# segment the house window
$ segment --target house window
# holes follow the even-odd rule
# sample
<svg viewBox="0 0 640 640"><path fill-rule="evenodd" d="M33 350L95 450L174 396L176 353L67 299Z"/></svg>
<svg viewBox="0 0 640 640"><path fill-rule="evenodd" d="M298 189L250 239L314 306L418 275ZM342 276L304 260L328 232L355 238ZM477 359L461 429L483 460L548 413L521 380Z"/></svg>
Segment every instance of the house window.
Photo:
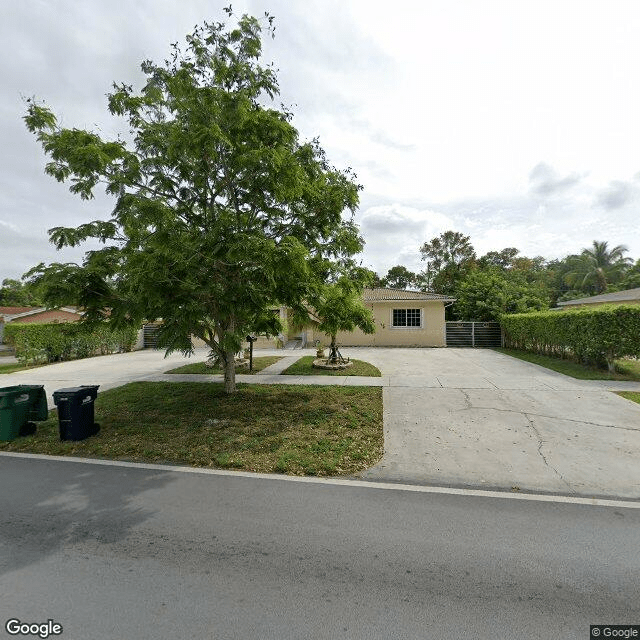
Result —
<svg viewBox="0 0 640 640"><path fill-rule="evenodd" d="M393 309L392 316L392 327L421 327L421 309Z"/></svg>

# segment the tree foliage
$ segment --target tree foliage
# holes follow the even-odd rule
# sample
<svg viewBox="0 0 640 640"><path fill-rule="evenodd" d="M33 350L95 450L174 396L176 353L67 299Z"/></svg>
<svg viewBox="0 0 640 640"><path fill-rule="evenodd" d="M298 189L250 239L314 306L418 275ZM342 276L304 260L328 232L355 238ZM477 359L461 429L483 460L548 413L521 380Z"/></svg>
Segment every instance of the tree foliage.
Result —
<svg viewBox="0 0 640 640"><path fill-rule="evenodd" d="M86 200L100 184L116 199L111 217L71 228L55 227L49 235L57 247L74 246L92 237L106 244L103 249L87 253L82 265L41 265L31 272L31 278L48 285L49 300L83 303L89 321L102 320L106 308L116 325L158 318L164 319L158 341L168 350L192 351L191 334L203 339L225 364L225 387L228 393L235 391L234 357L247 333L254 331L276 334L281 327L268 308L276 302L300 310L330 261L343 259L362 247L353 219L343 220L343 211L356 211L359 189L353 173L332 168L317 140L300 142L290 111L267 106L279 91L274 69L260 65L263 26L272 27L270 16L263 21L244 15L233 28L220 23L205 23L187 37L184 49L174 43L169 60L160 66L148 60L141 64L147 81L139 92L128 84L115 84L107 102L112 115L125 118L131 131L128 139L104 140L97 133L60 127L52 111L33 100L29 102L25 121L51 159L44 171L59 181L70 181L70 190Z"/></svg>
<svg viewBox="0 0 640 640"><path fill-rule="evenodd" d="M383 287L387 287L401 289L406 289L414 287L416 284L416 273L409 271L404 265L396 265L388 270L381 282Z"/></svg>
<svg viewBox="0 0 640 640"><path fill-rule="evenodd" d="M336 337L339 332L350 332L359 327L365 334L372 334L376 331L372 312L364 304L362 298L363 285L366 281L362 274L352 273L348 275L342 275L334 282L329 282L322 286L310 300L306 316L301 320L311 319L320 331L330 336L331 340L331 353L335 358L336 344Z"/></svg>
<svg viewBox="0 0 640 640"><path fill-rule="evenodd" d="M537 311L548 308L548 300L545 289L536 284L528 282L522 274L515 272L505 272L496 267L483 269L475 269L469 272L460 284L457 293L457 300L454 306L458 318L462 320L489 321L499 321L503 314L523 313L531 311Z"/></svg>
<svg viewBox="0 0 640 640"><path fill-rule="evenodd" d="M593 295L597 295L606 292L608 284L614 284L622 280L625 272L629 267L631 260L623 255L629 250L622 244L609 249L607 242L594 241L592 247L584 249L580 255L570 257L567 261L568 271L565 276L566 282L575 288Z"/></svg>
<svg viewBox="0 0 640 640"><path fill-rule="evenodd" d="M456 290L459 283L473 266L476 258L475 250L471 244L469 236L449 230L428 242L424 243L420 249L423 261L427 261L427 267L420 275L420 288L424 290L430 290L449 295L455 295Z"/></svg>
<svg viewBox="0 0 640 640"><path fill-rule="evenodd" d="M2 282L0 289L0 306L38 306L42 304L41 294L35 288L18 280L6 278Z"/></svg>

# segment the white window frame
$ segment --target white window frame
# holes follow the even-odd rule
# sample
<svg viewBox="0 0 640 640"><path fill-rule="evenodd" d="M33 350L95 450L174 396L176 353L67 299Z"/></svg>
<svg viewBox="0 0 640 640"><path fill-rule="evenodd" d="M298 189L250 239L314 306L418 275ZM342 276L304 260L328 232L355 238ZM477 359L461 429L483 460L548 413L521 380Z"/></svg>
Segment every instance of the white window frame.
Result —
<svg viewBox="0 0 640 640"><path fill-rule="evenodd" d="M389 326L394 330L420 330L424 328L424 309L421 307L394 307L390 309L390 321ZM394 324L394 311L398 311L401 310L405 311L412 310L418 310L420 314L420 322L419 326L414 325L408 326L398 326Z"/></svg>

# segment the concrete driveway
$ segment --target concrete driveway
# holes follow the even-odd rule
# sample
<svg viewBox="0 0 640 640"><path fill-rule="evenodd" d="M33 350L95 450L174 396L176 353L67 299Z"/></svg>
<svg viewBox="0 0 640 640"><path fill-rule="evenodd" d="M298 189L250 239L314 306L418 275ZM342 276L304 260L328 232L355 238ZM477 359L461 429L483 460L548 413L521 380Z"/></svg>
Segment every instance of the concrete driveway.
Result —
<svg viewBox="0 0 640 640"><path fill-rule="evenodd" d="M49 408L53 408L52 392L61 388L84 384L91 385L100 385L100 392L130 382L148 379L169 369L206 359L208 348L197 349L192 358L186 358L180 354L175 353L165 358L164 351L148 350L102 356L58 363L14 373L0 375L0 387L22 384L44 384L48 399Z"/></svg>
<svg viewBox="0 0 640 640"><path fill-rule="evenodd" d="M374 384L383 387L384 409L385 453L381 462L361 475L364 479L419 484L556 493L586 496L640 498L640 406L611 393L608 388L640 389L640 384L577 380L487 349L421 349L343 348L344 355L372 362L382 371L382 378L279 376L275 370L260 376L238 376L239 381L254 383L305 384ZM177 353L165 359L163 352L148 350L56 364L0 377L0 387L18 384L44 384L52 408L52 391L77 384L100 384L101 391L138 380L221 380L220 376L165 376L162 372L190 361ZM291 360L314 351L264 351L258 353L290 356ZM204 360L207 350L202 348L191 361Z"/></svg>
<svg viewBox="0 0 640 640"><path fill-rule="evenodd" d="M380 463L362 474L362 478L424 484L545 492L587 496L613 496L640 498L640 405L624 399L607 390L611 387L640 389L639 384L576 380L490 350L448 349L344 349L349 355L375 363L390 380L390 385L384 387L385 455Z"/></svg>

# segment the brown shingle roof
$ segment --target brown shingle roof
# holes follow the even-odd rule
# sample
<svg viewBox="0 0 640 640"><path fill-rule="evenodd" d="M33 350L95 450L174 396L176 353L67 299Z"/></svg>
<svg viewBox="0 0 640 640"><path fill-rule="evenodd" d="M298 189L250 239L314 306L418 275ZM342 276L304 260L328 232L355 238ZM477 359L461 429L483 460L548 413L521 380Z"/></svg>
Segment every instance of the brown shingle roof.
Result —
<svg viewBox="0 0 640 640"><path fill-rule="evenodd" d="M437 294L429 292L412 291L399 289L383 288L376 288L374 289L364 289L363 296L365 302L381 301L412 300L435 301L452 302L456 299L449 296Z"/></svg>
<svg viewBox="0 0 640 640"><path fill-rule="evenodd" d="M598 304L612 302L620 302L640 300L640 288L635 288L626 290L577 299L558 302L558 306L563 306L579 304Z"/></svg>
<svg viewBox="0 0 640 640"><path fill-rule="evenodd" d="M0 315L13 315L22 313L30 311L34 311L40 307L12 307L6 306L8 307L0 307Z"/></svg>

